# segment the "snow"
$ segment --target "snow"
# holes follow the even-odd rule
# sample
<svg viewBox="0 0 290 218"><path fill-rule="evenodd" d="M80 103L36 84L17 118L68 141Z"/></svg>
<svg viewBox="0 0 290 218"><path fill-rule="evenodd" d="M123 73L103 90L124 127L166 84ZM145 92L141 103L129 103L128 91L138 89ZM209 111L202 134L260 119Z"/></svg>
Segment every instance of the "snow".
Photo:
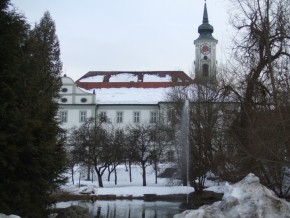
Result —
<svg viewBox="0 0 290 218"><path fill-rule="evenodd" d="M143 82L172 82L172 77L168 75L167 75L163 77L157 76L155 75L145 74L143 80Z"/></svg>
<svg viewBox="0 0 290 218"><path fill-rule="evenodd" d="M21 218L19 216L15 215L9 215L1 214L0 212L0 218Z"/></svg>
<svg viewBox="0 0 290 218"><path fill-rule="evenodd" d="M109 81L112 82L129 82L134 81L132 82L137 82L138 77L137 76L132 74L128 74L124 73L125 74L121 74L113 75L111 76Z"/></svg>
<svg viewBox="0 0 290 218"><path fill-rule="evenodd" d="M259 178L252 173L236 184L220 183L209 181L206 182L210 187L205 190L224 192L223 199L210 205L205 205L195 210L187 210L179 214L178 204L171 202L156 201L152 202L146 202L139 200L93 201L95 202L83 201L60 202L56 204L56 208L65 208L74 205L82 206L89 209L91 213L96 215L99 209L105 214L118 211L119 217L128 217L130 213L132 217L136 214L140 214L140 211L146 211L147 217L166 217L171 209L170 214L176 214L174 218L204 218L208 217L223 218L246 218L250 217L261 218L271 218L290 217L290 203L277 197L271 190L260 184ZM141 168L134 164L132 168L133 181L129 183L129 177L124 165L120 165L117 169L118 173L118 185L114 185L114 181L107 181L107 175L104 175L104 188L99 188L96 181L89 181L81 180L81 186L78 184L73 185L71 181L61 188L62 190L73 194L79 194L83 191L95 195L107 195L126 196L139 197L145 194L155 194L159 195L178 194L188 194L194 191L192 187L172 185L170 180L159 178L157 184L154 183L154 172L151 166L147 167L147 186L143 188L142 183ZM0 213L0 218L19 218L19 216L12 215L8 216ZM161 170L169 165L160 165ZM78 172L76 172L75 179L77 181Z"/></svg>
<svg viewBox="0 0 290 218"><path fill-rule="evenodd" d="M190 217L199 218L212 217L223 218L232 217L230 218L247 217L268 218L289 217L290 211L290 203L286 201L275 196L275 194L264 186L260 184L259 178L252 174L250 174L238 183L232 185L228 184L225 185L225 190L224 195L222 201L216 202L210 206L208 205L203 206L196 210L188 210L180 214L173 216L176 218L192 218Z"/></svg>
<svg viewBox="0 0 290 218"><path fill-rule="evenodd" d="M171 185L169 179L163 178L158 178L158 182L159 183L155 184L155 178L153 169L151 166L147 167L147 171L146 175L147 179L147 186L142 186L142 174L140 166L134 165L132 167L132 176L133 174L132 182L129 182L129 174L126 170L124 164L117 167L118 184L116 186L114 183L114 174L112 173L111 177L111 181L107 181L107 174L104 175L103 178L104 187L102 188L98 187L97 181L92 182L90 181L81 180L81 184L80 188L78 183L73 185L71 181L62 187L62 191L64 191L72 194L89 193L93 193L97 195L110 195L123 196L142 197L146 194L168 195L171 194L188 194L194 191L193 187L185 186ZM78 177L79 173L77 172L75 176L75 181L78 181ZM166 165L161 165L161 167L166 167Z"/></svg>
<svg viewBox="0 0 290 218"><path fill-rule="evenodd" d="M109 77L109 82L138 82L138 74L128 73L121 73L117 74L111 74L110 79ZM143 82L172 82L172 78L171 76L167 74L164 76L160 76L157 74L148 74L144 73L143 78ZM104 76L105 75L94 75L96 76L87 77L80 80L80 82L103 82Z"/></svg>
<svg viewBox="0 0 290 218"><path fill-rule="evenodd" d="M166 99L166 93L170 92L171 88L103 88L101 89L95 89L96 99L97 104L156 104L159 102L165 101ZM91 94L94 90L90 90Z"/></svg>

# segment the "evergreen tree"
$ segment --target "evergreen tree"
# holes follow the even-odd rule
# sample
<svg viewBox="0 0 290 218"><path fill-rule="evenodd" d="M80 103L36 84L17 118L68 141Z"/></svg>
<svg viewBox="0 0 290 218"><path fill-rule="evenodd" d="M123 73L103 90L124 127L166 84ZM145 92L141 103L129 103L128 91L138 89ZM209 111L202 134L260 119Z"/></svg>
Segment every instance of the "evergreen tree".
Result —
<svg viewBox="0 0 290 218"><path fill-rule="evenodd" d="M62 66L59 58L60 52L58 41L55 32L55 25L47 11L38 25L30 32L25 19L14 11L8 9L9 1L0 4L0 19L1 23L0 36L0 104L0 177L0 211L6 213L13 213L25 217L45 217L50 201L49 194L64 180L60 176L64 169L64 153L62 144L57 137L61 130L56 119L58 105L56 101L60 87L60 75Z"/></svg>

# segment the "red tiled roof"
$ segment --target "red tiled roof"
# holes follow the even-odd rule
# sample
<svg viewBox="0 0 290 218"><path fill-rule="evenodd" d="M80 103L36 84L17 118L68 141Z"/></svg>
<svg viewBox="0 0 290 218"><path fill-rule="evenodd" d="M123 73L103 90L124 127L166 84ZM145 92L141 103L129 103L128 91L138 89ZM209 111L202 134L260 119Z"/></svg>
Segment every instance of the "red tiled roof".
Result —
<svg viewBox="0 0 290 218"><path fill-rule="evenodd" d="M193 83L185 82L81 82L77 81L76 83L78 87L84 88L85 89L104 88L163 88L179 86L186 86L191 84Z"/></svg>
<svg viewBox="0 0 290 218"><path fill-rule="evenodd" d="M195 82L192 79L182 71L141 71L137 72L133 71L91 71L86 74L76 81L77 86L85 89L104 88L162 88L178 86L186 86ZM110 82L110 78L119 75L123 75L129 75L134 78L135 76L135 81ZM143 79L145 75L156 76L156 78L163 78L168 77L172 79L169 81L144 81ZM98 80L98 82L94 81L95 80L89 81L81 81L87 78L101 77L102 75L102 81Z"/></svg>

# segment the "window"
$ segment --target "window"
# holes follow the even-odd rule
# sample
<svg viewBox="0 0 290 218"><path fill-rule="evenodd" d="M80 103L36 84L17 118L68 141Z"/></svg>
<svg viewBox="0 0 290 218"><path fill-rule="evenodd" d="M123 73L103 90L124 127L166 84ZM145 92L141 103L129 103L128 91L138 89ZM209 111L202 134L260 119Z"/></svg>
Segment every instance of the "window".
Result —
<svg viewBox="0 0 290 218"><path fill-rule="evenodd" d="M134 117L133 120L134 118L134 123L140 123L140 112L133 112L134 116Z"/></svg>
<svg viewBox="0 0 290 218"><path fill-rule="evenodd" d="M119 112L121 111L117 112L117 116L116 121L118 123L122 123L123 121L123 112Z"/></svg>
<svg viewBox="0 0 290 218"><path fill-rule="evenodd" d="M172 151L168 151L167 154L167 158L168 162L174 162L175 161L174 158L174 152Z"/></svg>
<svg viewBox="0 0 290 218"><path fill-rule="evenodd" d="M85 122L87 118L87 111L80 111L80 122Z"/></svg>
<svg viewBox="0 0 290 218"><path fill-rule="evenodd" d="M152 131L150 135L151 140L150 138L150 140L153 142L157 142L157 135L155 131Z"/></svg>
<svg viewBox="0 0 290 218"><path fill-rule="evenodd" d="M66 140L67 136L66 138L66 132L64 131L65 132L61 132L60 135L60 139L62 140Z"/></svg>
<svg viewBox="0 0 290 218"><path fill-rule="evenodd" d="M81 102L83 103L87 102L87 99L85 98L81 98Z"/></svg>
<svg viewBox="0 0 290 218"><path fill-rule="evenodd" d="M156 123L158 120L158 115L157 111L151 111L150 115L151 113L150 122L152 123Z"/></svg>
<svg viewBox="0 0 290 218"><path fill-rule="evenodd" d="M116 129L116 137L122 137L124 133L122 129L118 129L117 131Z"/></svg>
<svg viewBox="0 0 290 218"><path fill-rule="evenodd" d="M68 120L68 112L66 111L60 111L60 115L59 113L60 117L60 121L63 123L66 123Z"/></svg>
<svg viewBox="0 0 290 218"><path fill-rule="evenodd" d="M209 73L209 68L208 64L203 64L202 68L203 74L204 77L208 77Z"/></svg>
<svg viewBox="0 0 290 218"><path fill-rule="evenodd" d="M105 111L101 111L99 115L99 118L100 122L107 122L108 120L107 116L107 112Z"/></svg>
<svg viewBox="0 0 290 218"><path fill-rule="evenodd" d="M62 88L62 90L61 91L65 93L66 92L69 90L66 88Z"/></svg>
<svg viewBox="0 0 290 218"><path fill-rule="evenodd" d="M64 103L66 103L67 102L67 98L61 98L61 102Z"/></svg>
<svg viewBox="0 0 290 218"><path fill-rule="evenodd" d="M171 108L170 107L167 111L167 119L170 120L174 120L172 119L176 118L177 111L175 109Z"/></svg>

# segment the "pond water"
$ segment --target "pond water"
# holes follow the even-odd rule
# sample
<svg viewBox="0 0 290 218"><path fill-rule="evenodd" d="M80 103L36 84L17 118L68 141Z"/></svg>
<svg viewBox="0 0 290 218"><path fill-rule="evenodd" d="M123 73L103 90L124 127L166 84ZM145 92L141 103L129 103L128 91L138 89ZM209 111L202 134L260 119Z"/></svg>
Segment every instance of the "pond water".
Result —
<svg viewBox="0 0 290 218"><path fill-rule="evenodd" d="M56 204L56 208L64 208L69 207L73 205L77 205L88 209L93 216L97 218L141 218L170 218L177 214L182 212L180 208L180 202L152 201L149 202L141 200L125 200L105 201L100 201L91 202L87 201L78 201L60 202Z"/></svg>

